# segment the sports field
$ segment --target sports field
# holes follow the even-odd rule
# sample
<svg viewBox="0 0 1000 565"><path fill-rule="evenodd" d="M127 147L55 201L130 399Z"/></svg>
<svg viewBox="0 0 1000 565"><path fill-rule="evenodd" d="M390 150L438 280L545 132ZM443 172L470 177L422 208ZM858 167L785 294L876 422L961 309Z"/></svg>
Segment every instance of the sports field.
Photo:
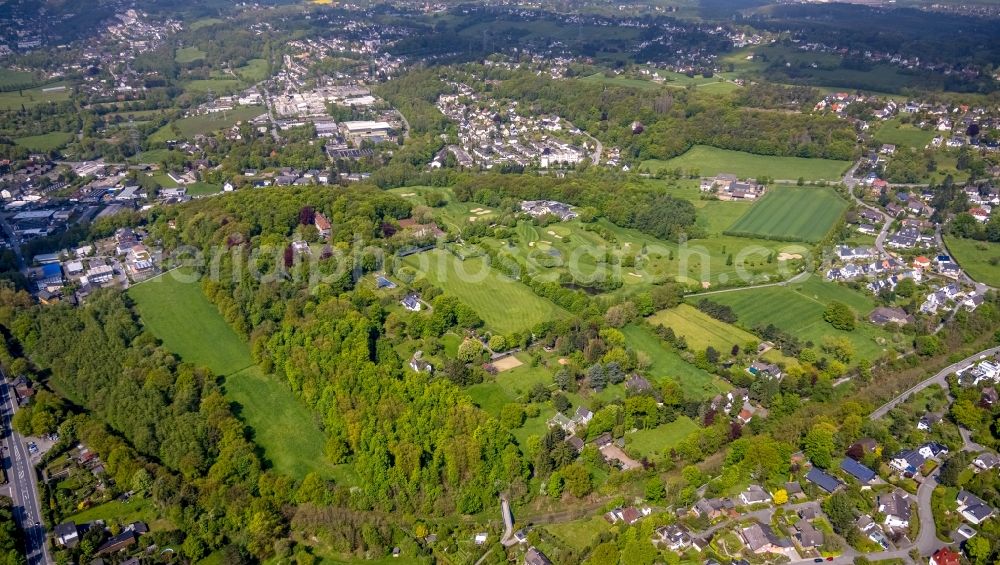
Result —
<svg viewBox="0 0 1000 565"><path fill-rule="evenodd" d="M733 388L727 382L704 371L685 361L674 351L670 349L656 336L644 327L631 325L622 329L629 347L650 357L651 363L647 373L654 381L672 379L680 383L686 397L702 400L712 398L717 394Z"/></svg>
<svg viewBox="0 0 1000 565"><path fill-rule="evenodd" d="M1000 286L1000 244L946 236L945 243L948 250L970 277L979 282L996 287Z"/></svg>
<svg viewBox="0 0 1000 565"><path fill-rule="evenodd" d="M15 143L35 152L47 152L64 147L68 143L73 139L74 134L65 132L52 132L46 134L19 138L15 139Z"/></svg>
<svg viewBox="0 0 1000 565"><path fill-rule="evenodd" d="M852 163L848 161L812 158L768 156L716 148L702 145L696 145L680 156L667 160L647 160L642 163L642 167L648 167L654 172L660 169L680 169L686 172L696 171L700 176L714 176L720 173L730 173L742 178L768 177L780 180L796 180L802 178L808 181L825 180L839 180Z"/></svg>
<svg viewBox="0 0 1000 565"><path fill-rule="evenodd" d="M860 321L856 329L850 332L835 329L823 319L823 312L830 301L839 301L852 307L861 319L865 318L875 306L870 297L835 283L826 282L816 275L802 283L786 287L768 287L716 294L708 297L712 301L731 306L739 319L738 324L749 329L761 325L771 324L805 342L811 341L818 347L826 336L847 337L854 345L858 357L872 359L880 356L886 348L885 341L889 336L878 328ZM691 301L699 300L696 295Z"/></svg>
<svg viewBox="0 0 1000 565"><path fill-rule="evenodd" d="M831 189L825 188L808 188L784 186L777 186L772 188L749 211L732 224L726 232L729 235L754 237L787 241L817 242L827 235L846 209L849 204Z"/></svg>
<svg viewBox="0 0 1000 565"><path fill-rule="evenodd" d="M507 278L491 268L479 256L462 261L450 253L442 250L433 250L428 252L409 256L404 262L447 293L453 295L476 311L488 327L500 333L505 334L528 330L538 323L566 316L567 312L546 299L539 297L521 283Z"/></svg>
<svg viewBox="0 0 1000 565"><path fill-rule="evenodd" d="M253 431L253 439L263 450L266 458L276 470L298 478L312 471L331 477L335 469L324 461L324 436L314 418L285 385L273 376L265 375L252 363L248 347L225 322L214 305L205 298L197 282L185 282L169 273L132 287L128 291L146 327L168 347L185 361L206 367L225 378L226 398L237 404L237 414Z"/></svg>
<svg viewBox="0 0 1000 565"><path fill-rule="evenodd" d="M937 133L932 130L923 130L909 124L901 124L897 118L886 122L875 132L874 139L880 143L884 143L912 147L921 149L927 146Z"/></svg>
<svg viewBox="0 0 1000 565"><path fill-rule="evenodd" d="M641 457L649 457L668 454L671 449L676 446L689 435L698 430L698 425L692 420L686 416L679 416L675 421L661 425L655 428L640 430L626 435L626 449L631 455Z"/></svg>
<svg viewBox="0 0 1000 565"><path fill-rule="evenodd" d="M265 109L261 106L243 106L237 107L230 111L189 117L180 119L173 123L180 132L175 132L171 124L167 124L149 136L148 142L163 142L177 138L189 138L199 134L208 134L233 125L237 122L251 119L264 113Z"/></svg>
<svg viewBox="0 0 1000 565"><path fill-rule="evenodd" d="M655 325L661 324L666 327L671 328L677 336L683 336L691 349L696 350L703 350L709 346L713 347L718 351L726 353L736 344L742 349L746 343L760 341L756 336L732 325L715 319L694 307L688 304L682 304L675 308L659 311L648 318L649 322Z"/></svg>

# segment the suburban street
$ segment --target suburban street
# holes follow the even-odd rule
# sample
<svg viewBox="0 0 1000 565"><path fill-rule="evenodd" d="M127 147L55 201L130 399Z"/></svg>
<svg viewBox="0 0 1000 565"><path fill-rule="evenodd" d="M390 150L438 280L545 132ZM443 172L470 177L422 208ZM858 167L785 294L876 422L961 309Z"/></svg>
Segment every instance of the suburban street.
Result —
<svg viewBox="0 0 1000 565"><path fill-rule="evenodd" d="M28 565L36 565L52 563L45 544L45 532L40 511L40 502L34 466L31 462L24 438L15 432L11 425L11 420L17 408L13 390L7 383L6 376L0 371L0 405L0 420L3 426L3 463L9 483L6 487L13 502L14 515L26 536L26 558ZM0 494L5 494L4 489L0 489Z"/></svg>

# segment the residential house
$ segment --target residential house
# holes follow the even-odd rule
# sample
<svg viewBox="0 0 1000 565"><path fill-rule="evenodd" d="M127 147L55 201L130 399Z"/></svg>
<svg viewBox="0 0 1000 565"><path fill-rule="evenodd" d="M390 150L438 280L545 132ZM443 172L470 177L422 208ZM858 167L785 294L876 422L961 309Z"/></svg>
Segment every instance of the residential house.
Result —
<svg viewBox="0 0 1000 565"><path fill-rule="evenodd" d="M943 457L949 453L948 448L944 445L937 442L927 442L918 448L918 453L927 459Z"/></svg>
<svg viewBox="0 0 1000 565"><path fill-rule="evenodd" d="M557 412L548 422L549 427L559 427L569 434L573 434L576 429L576 423L572 420L564 415L560 412Z"/></svg>
<svg viewBox="0 0 1000 565"><path fill-rule="evenodd" d="M413 355L409 363L411 369L416 372L422 372L433 373L433 366L422 358L422 351L417 350Z"/></svg>
<svg viewBox="0 0 1000 565"><path fill-rule="evenodd" d="M976 469L976 472L989 470L1000 465L1000 458L995 454L991 452L983 452L974 459L972 463Z"/></svg>
<svg viewBox="0 0 1000 565"><path fill-rule="evenodd" d="M905 325L913 322L915 318L905 312L902 308L890 307L876 307L869 315L869 321L875 325L883 326L889 323L894 323L900 325Z"/></svg>
<svg viewBox="0 0 1000 565"><path fill-rule="evenodd" d="M759 361L754 361L746 371L755 376L768 378L771 379L780 379L782 375L780 367L775 364Z"/></svg>
<svg viewBox="0 0 1000 565"><path fill-rule="evenodd" d="M918 420L917 429L923 431L928 431L942 420L942 414L938 413L926 413Z"/></svg>
<svg viewBox="0 0 1000 565"><path fill-rule="evenodd" d="M774 532L769 525L756 523L748 527L740 529L740 533L744 543L748 549L755 553L777 553L789 546L788 542L779 538Z"/></svg>
<svg viewBox="0 0 1000 565"><path fill-rule="evenodd" d="M836 478L815 466L810 469L806 476L807 480L815 484L828 493L832 493L839 489L843 484Z"/></svg>
<svg viewBox="0 0 1000 565"><path fill-rule="evenodd" d="M890 466L902 473L916 474L918 470L924 463L926 458L915 450L903 450L896 454L889 462Z"/></svg>
<svg viewBox="0 0 1000 565"><path fill-rule="evenodd" d="M552 565L552 563L542 551L534 547L530 547L525 555L524 562L525 565Z"/></svg>
<svg viewBox="0 0 1000 565"><path fill-rule="evenodd" d="M316 212L314 216L313 222L321 238L327 239L331 236L332 230L332 225L328 219L323 214Z"/></svg>
<svg viewBox="0 0 1000 565"><path fill-rule="evenodd" d="M109 539L103 544L96 549L96 554L99 555L114 553L121 551L137 543L139 535L135 532L131 530L127 530Z"/></svg>
<svg viewBox="0 0 1000 565"><path fill-rule="evenodd" d="M885 515L883 523L888 527L892 529L908 528L911 515L911 510L909 498L904 492L897 490L891 493L882 494L877 497L877 508L879 512Z"/></svg>
<svg viewBox="0 0 1000 565"><path fill-rule="evenodd" d="M638 375L632 375L625 383L625 389L635 394L642 394L650 392L653 390L651 383L643 377Z"/></svg>
<svg viewBox="0 0 1000 565"><path fill-rule="evenodd" d="M757 504L769 501L771 497L765 489L757 485L750 485L747 489L740 494L739 498L743 505L750 505Z"/></svg>
<svg viewBox="0 0 1000 565"><path fill-rule="evenodd" d="M569 436L565 441L578 453L582 452L585 445L583 439L577 436Z"/></svg>
<svg viewBox="0 0 1000 565"><path fill-rule="evenodd" d="M797 532L796 537L802 547L807 548L814 548L823 545L824 541L823 533L818 530L808 521L803 519L798 522L795 527Z"/></svg>
<svg viewBox="0 0 1000 565"><path fill-rule="evenodd" d="M712 520L727 514L734 508L733 502L727 498L722 498L704 499L704 498L695 503L691 510L695 515Z"/></svg>
<svg viewBox="0 0 1000 565"><path fill-rule="evenodd" d="M961 556L955 551L948 547L943 547L933 553L929 561L929 565L961 565Z"/></svg>
<svg viewBox="0 0 1000 565"><path fill-rule="evenodd" d="M587 407L579 406L576 411L572 420L579 426L587 425L593 418L593 412L586 408Z"/></svg>
<svg viewBox="0 0 1000 565"><path fill-rule="evenodd" d="M687 548L692 544L692 539L690 534L687 529L679 525L662 526L654 531L653 543L676 552L681 552Z"/></svg>
<svg viewBox="0 0 1000 565"><path fill-rule="evenodd" d="M849 457L846 457L841 460L840 467L842 471L853 477L863 485L868 485L877 477L877 473L868 467Z"/></svg>
<svg viewBox="0 0 1000 565"><path fill-rule="evenodd" d="M1000 400L1000 396L995 387L990 386L988 387L984 387L981 392L980 405L987 408L994 406Z"/></svg>
<svg viewBox="0 0 1000 565"><path fill-rule="evenodd" d="M79 543L79 531L76 524L72 521L56 525L53 532L57 546L73 548Z"/></svg>
<svg viewBox="0 0 1000 565"><path fill-rule="evenodd" d="M413 294L406 295L401 302L402 306L406 309L413 312L419 312L422 308L422 306L418 296Z"/></svg>
<svg viewBox="0 0 1000 565"><path fill-rule="evenodd" d="M971 523L977 525L989 518L993 515L994 511L984 500L965 490L961 490L956 497L957 509L962 516Z"/></svg>
<svg viewBox="0 0 1000 565"><path fill-rule="evenodd" d="M785 489L790 499L800 499L805 497L800 484L798 481L793 481L785 483Z"/></svg>

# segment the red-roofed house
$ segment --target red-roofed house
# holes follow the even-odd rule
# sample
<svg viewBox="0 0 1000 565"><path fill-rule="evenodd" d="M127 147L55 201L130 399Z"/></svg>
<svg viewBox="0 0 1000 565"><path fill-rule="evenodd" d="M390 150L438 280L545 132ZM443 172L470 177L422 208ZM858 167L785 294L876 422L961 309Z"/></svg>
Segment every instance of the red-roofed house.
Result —
<svg viewBox="0 0 1000 565"><path fill-rule="evenodd" d="M931 262L929 258L923 256L919 256L914 259L913 264L914 267L920 269L926 269L931 266Z"/></svg>
<svg viewBox="0 0 1000 565"><path fill-rule="evenodd" d="M977 221L982 222L986 222L989 218L990 214L984 208L980 207L973 207L969 212Z"/></svg>
<svg viewBox="0 0 1000 565"><path fill-rule="evenodd" d="M314 215L314 224L319 233L319 235L325 239L330 237L332 232L331 230L332 226L330 222L325 216L318 212Z"/></svg>
<svg viewBox="0 0 1000 565"><path fill-rule="evenodd" d="M960 558L959 554L947 547L944 547L935 552L930 559L930 565L960 565Z"/></svg>

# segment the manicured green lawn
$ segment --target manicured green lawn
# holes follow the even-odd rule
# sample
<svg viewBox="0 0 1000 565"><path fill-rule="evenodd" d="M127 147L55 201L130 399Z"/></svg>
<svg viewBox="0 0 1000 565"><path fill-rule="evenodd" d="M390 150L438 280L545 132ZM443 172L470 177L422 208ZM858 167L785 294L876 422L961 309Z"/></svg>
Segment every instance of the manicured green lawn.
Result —
<svg viewBox="0 0 1000 565"><path fill-rule="evenodd" d="M476 311L488 327L500 333L507 334L527 330L541 322L567 316L566 311L547 300L537 296L523 284L505 277L488 266L483 258L477 257L462 261L447 251L433 250L407 257L405 262L447 293L455 296Z"/></svg>
<svg viewBox="0 0 1000 565"><path fill-rule="evenodd" d="M199 181L188 185L186 185L187 193L192 196L212 194L220 192L222 189L219 185L215 185Z"/></svg>
<svg viewBox="0 0 1000 565"><path fill-rule="evenodd" d="M250 59L246 65L236 68L235 71L243 80L250 82L259 82L268 78L267 74L268 66L267 60L263 59Z"/></svg>
<svg viewBox="0 0 1000 565"><path fill-rule="evenodd" d="M596 73L579 79L586 82L596 82L609 85L646 90L657 90L663 88L662 84L657 83L646 79L636 79L618 76L609 77L602 73Z"/></svg>
<svg viewBox="0 0 1000 565"><path fill-rule="evenodd" d="M236 90L240 86L240 81L235 78L211 78L209 79L203 79L191 80L184 83L184 89L188 91L197 92L206 92L210 90L216 95L223 94Z"/></svg>
<svg viewBox="0 0 1000 565"><path fill-rule="evenodd" d="M102 520L109 525L114 524L127 524L137 521L146 522L153 530L173 529L173 525L167 519L161 519L159 514L155 508L151 499L146 498L132 497L128 503L115 500L83 510L67 518L67 521L73 521L79 524Z"/></svg>
<svg viewBox="0 0 1000 565"><path fill-rule="evenodd" d="M251 119L264 113L265 109L261 106L239 106L230 111L189 117L180 119L173 123L178 128L179 133L175 132L169 123L149 136L148 141L153 142L163 142L177 138L190 138L199 134L208 134L233 125L237 122Z"/></svg>
<svg viewBox="0 0 1000 565"><path fill-rule="evenodd" d="M72 133L62 132L51 132L46 134L19 138L15 139L15 143L35 152L47 152L64 147L67 144L75 137Z"/></svg>
<svg viewBox="0 0 1000 565"><path fill-rule="evenodd" d="M910 124L901 124L897 118L884 123L875 133L874 138L877 142L904 146L908 146L921 149L927 146L937 133L932 130L922 130Z"/></svg>
<svg viewBox="0 0 1000 565"><path fill-rule="evenodd" d="M708 146L696 145L680 156L667 160L650 160L642 162L642 167L655 171L663 168L680 169L687 172L696 171L702 176L712 176L722 173L731 173L743 178L769 177L781 180L795 180L801 177L808 181L823 180L839 180L843 174L852 164L848 161L831 160L827 159L758 155L744 152L727 150Z"/></svg>
<svg viewBox="0 0 1000 565"><path fill-rule="evenodd" d="M760 341L757 337L732 325L722 322L711 317L692 306L687 304L682 304L675 308L660 311L649 317L648 321L655 325L661 324L666 327L672 328L677 336L683 336L692 350L703 350L709 346L713 347L724 354L732 349L733 345L737 345L742 348L746 343Z"/></svg>
<svg viewBox="0 0 1000 565"><path fill-rule="evenodd" d="M945 241L946 246L956 261L967 274L975 280L995 287L1000 285L1000 244L946 236Z"/></svg>
<svg viewBox="0 0 1000 565"><path fill-rule="evenodd" d="M793 241L817 242L824 238L840 219L849 204L832 189L826 188L775 186L746 213L733 223L726 233L730 235L744 235Z"/></svg>
<svg viewBox="0 0 1000 565"><path fill-rule="evenodd" d="M676 446L691 433L696 431L699 427L695 422L686 416L679 416L677 420L651 429L640 430L626 435L626 447L629 453L641 457L648 457L668 454L670 449Z"/></svg>
<svg viewBox="0 0 1000 565"><path fill-rule="evenodd" d="M187 271L179 270L131 287L127 293L134 301L145 326L185 361L208 368L225 379L225 390L227 398L237 404L237 414L253 431L254 441L263 448L265 456L278 471L300 478L312 470L330 477L331 467L323 458L325 439L314 418L285 385L272 376L265 375L252 363L248 345L239 338L201 291L200 285L173 275L180 273L190 277Z"/></svg>
<svg viewBox="0 0 1000 565"><path fill-rule="evenodd" d="M501 410L505 404L514 402L514 398L497 382L488 381L481 383L469 386L465 390L475 405L479 406L481 409L495 417L499 416Z"/></svg>
<svg viewBox="0 0 1000 565"><path fill-rule="evenodd" d="M586 549L600 533L609 531L612 527L602 516L598 515L579 520L548 525L544 526L545 530L579 552Z"/></svg>
<svg viewBox="0 0 1000 565"><path fill-rule="evenodd" d="M804 282L787 287L769 287L716 294L706 297L713 301L731 306L739 318L737 324L748 329L761 325L771 324L805 342L812 342L818 347L826 336L847 337L854 344L857 358L873 359L880 356L887 347L878 340L886 342L888 334L865 322L859 321L857 328L850 332L835 329L823 319L823 310L832 301L838 301L851 306L863 320L875 306L869 296L834 283L827 282L815 276ZM696 296L689 300L696 301L700 299Z"/></svg>
<svg viewBox="0 0 1000 565"><path fill-rule="evenodd" d="M685 361L675 352L662 343L660 339L642 326L630 325L622 329L629 347L650 356L651 364L646 373L655 381L662 381L669 378L678 381L687 398L707 399L732 388L727 382Z"/></svg>
<svg viewBox="0 0 1000 565"><path fill-rule="evenodd" d="M191 46L183 48L177 50L175 54L175 61L178 63L189 63L194 61L203 59L206 53L197 47Z"/></svg>
<svg viewBox="0 0 1000 565"><path fill-rule="evenodd" d="M551 385L553 381L553 375L544 366L540 365L534 367L530 366L530 357L522 352L516 357L525 363L518 367L496 374L496 380L505 391L511 396L519 398L526 394L535 384L540 383L547 386Z"/></svg>

